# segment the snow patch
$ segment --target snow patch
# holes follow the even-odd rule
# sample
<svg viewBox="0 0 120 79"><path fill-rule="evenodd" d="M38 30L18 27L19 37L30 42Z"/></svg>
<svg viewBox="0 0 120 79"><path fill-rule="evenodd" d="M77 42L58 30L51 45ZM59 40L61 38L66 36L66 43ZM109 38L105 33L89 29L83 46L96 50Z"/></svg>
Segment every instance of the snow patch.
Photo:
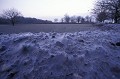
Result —
<svg viewBox="0 0 120 79"><path fill-rule="evenodd" d="M24 33L16 34L4 35L0 35L0 79L54 79L104 79L120 79L120 48L119 44L120 40L120 32L118 28L116 32L116 26L115 29L107 30L102 31L104 30L87 31L71 33L46 33L42 32L38 33Z"/></svg>

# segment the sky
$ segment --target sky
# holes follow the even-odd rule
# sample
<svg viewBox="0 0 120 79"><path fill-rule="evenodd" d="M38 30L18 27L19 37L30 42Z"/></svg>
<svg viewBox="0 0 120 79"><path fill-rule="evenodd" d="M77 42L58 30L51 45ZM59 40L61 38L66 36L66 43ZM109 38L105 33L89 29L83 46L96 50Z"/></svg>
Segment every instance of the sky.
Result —
<svg viewBox="0 0 120 79"><path fill-rule="evenodd" d="M75 15L78 16L83 16L90 15L91 11L92 10L94 6L94 1L96 0L0 0L0 12L1 14L3 10L14 8L21 12L24 17L33 17L41 19L54 20L56 18L60 19L60 18L64 17L65 14L67 14L71 16Z"/></svg>

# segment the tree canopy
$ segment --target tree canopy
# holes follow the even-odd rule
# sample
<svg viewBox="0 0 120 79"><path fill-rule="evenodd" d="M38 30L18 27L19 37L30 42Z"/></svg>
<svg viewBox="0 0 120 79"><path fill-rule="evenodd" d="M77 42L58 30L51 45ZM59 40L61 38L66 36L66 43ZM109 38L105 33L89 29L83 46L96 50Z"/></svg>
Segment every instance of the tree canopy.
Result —
<svg viewBox="0 0 120 79"><path fill-rule="evenodd" d="M98 14L97 15L104 12L108 15L106 18L106 19L110 19L114 20L114 23L118 23L118 22L120 18L120 0L99 0L98 2L97 0L94 10L94 14Z"/></svg>

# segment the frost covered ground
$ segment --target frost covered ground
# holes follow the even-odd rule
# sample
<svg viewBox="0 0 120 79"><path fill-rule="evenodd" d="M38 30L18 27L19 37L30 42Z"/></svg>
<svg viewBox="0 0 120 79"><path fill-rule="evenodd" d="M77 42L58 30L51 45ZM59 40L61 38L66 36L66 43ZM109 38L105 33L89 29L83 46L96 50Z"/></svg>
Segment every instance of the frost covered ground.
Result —
<svg viewBox="0 0 120 79"><path fill-rule="evenodd" d="M105 25L105 26L100 28L100 29L92 31L86 31L71 33L57 33L53 32L49 33L39 32L41 33L24 33L16 34L0 35L0 79L120 79L120 26L118 25Z"/></svg>

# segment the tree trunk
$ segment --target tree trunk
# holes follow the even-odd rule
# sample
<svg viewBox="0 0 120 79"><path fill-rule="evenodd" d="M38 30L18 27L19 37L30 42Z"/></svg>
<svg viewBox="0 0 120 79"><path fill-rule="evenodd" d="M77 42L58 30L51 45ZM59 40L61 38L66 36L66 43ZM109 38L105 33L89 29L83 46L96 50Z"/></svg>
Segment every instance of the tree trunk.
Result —
<svg viewBox="0 0 120 79"><path fill-rule="evenodd" d="M14 22L12 24L14 27Z"/></svg>
<svg viewBox="0 0 120 79"><path fill-rule="evenodd" d="M114 23L118 23L118 19L115 15L115 18L114 21L115 19Z"/></svg>
<svg viewBox="0 0 120 79"><path fill-rule="evenodd" d="M117 6L115 9L115 18L114 19L115 23L118 23L118 19L119 15L118 17L119 13Z"/></svg>
<svg viewBox="0 0 120 79"><path fill-rule="evenodd" d="M13 19L11 19L11 22L14 27L15 23Z"/></svg>

